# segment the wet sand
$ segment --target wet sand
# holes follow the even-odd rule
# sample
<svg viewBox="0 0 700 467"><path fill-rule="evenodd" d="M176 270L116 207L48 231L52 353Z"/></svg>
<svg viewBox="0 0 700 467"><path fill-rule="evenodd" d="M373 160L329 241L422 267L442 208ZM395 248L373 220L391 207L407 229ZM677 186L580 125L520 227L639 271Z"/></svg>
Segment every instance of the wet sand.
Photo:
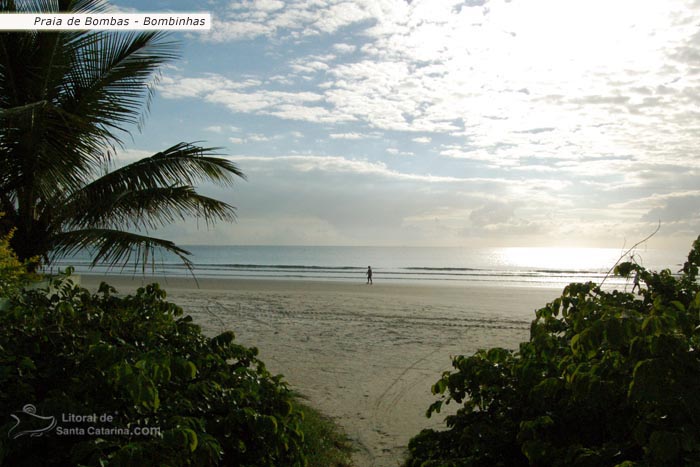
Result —
<svg viewBox="0 0 700 467"><path fill-rule="evenodd" d="M529 326L535 310L560 295L559 289L479 286L366 284L359 283L228 279L199 279L198 285L191 279L82 275L82 284L93 289L104 279L120 292L128 292L146 283L159 282L168 293L168 299L182 306L209 335L232 329L241 344L257 347L270 372L283 374L293 389L306 397L311 404L335 420L358 447L353 458L357 467L398 467L404 459L408 440L423 428L440 426L445 413L427 420L424 414L429 404L435 400L429 389L445 370L451 369L451 357L497 346L515 349L529 334Z"/></svg>

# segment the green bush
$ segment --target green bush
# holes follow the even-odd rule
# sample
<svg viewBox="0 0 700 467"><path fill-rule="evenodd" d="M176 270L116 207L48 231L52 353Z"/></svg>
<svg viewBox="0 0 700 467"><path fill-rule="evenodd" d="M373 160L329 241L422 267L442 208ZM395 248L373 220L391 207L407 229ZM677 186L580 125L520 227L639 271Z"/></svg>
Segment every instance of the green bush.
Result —
<svg viewBox="0 0 700 467"><path fill-rule="evenodd" d="M424 430L410 441L407 466L616 466L620 467L643 466L700 465L700 340L700 289L697 278L700 261L700 238L695 242L680 275L674 275L668 270L650 272L634 263L622 263L615 270L619 276L637 278L641 287L638 294L604 290L592 283L568 285L560 297L536 312L529 341L521 344L518 352L497 348L479 351L471 357L459 356L453 359L454 371L445 373L432 390L441 397L428 409L428 416L451 401L462 404L456 414L446 417L447 430L442 431Z"/></svg>
<svg viewBox="0 0 700 467"><path fill-rule="evenodd" d="M14 301L10 309L0 313L0 412L4 418L0 427L0 464L18 466L108 465L113 466L179 466L190 465L301 466L306 464L301 448L300 413L292 407L290 391L279 376L272 376L256 356L257 350L236 344L231 331L212 338L205 337L179 307L164 300L166 293L155 284L139 289L135 295L118 297L113 288L103 283L96 294L72 285L67 279L54 282L51 296L45 291L27 291ZM21 425L10 414L27 417L27 409L43 417L54 417L58 425L39 435L16 435L31 425ZM95 415L96 419L80 423L65 420L66 414ZM71 434L70 430L95 426L105 429L97 434ZM155 429L155 433L139 434L137 427Z"/></svg>
<svg viewBox="0 0 700 467"><path fill-rule="evenodd" d="M5 235L0 236L0 299L6 299L17 295L23 287L36 279L35 275L31 274L27 272L27 266L29 262L21 262L10 246L10 242L14 234L14 229ZM0 220L4 214L0 212ZM34 258L29 261L35 261L38 259Z"/></svg>

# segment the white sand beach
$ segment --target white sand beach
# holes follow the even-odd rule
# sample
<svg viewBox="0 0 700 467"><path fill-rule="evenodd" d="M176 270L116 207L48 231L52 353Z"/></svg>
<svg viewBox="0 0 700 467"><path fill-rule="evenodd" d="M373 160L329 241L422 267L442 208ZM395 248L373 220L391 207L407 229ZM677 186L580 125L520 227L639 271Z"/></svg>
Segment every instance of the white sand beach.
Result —
<svg viewBox="0 0 700 467"><path fill-rule="evenodd" d="M168 299L182 306L210 336L231 328L241 344L259 347L261 358L273 373L282 373L293 389L308 399L309 403L338 422L358 448L353 458L357 467L392 467L401 465L409 439L425 427L439 427L442 417L427 419L424 414L429 404L435 400L429 389L443 371L451 368L451 356L472 353L478 349L499 346L517 349L518 343L528 338L529 325L535 310L559 295L561 290L538 288L427 285L395 285L376 283L370 287L363 283L260 280L200 279L198 285L191 279L83 275L82 284L93 290L104 279L120 292L128 292L145 283L158 282L168 291Z"/></svg>

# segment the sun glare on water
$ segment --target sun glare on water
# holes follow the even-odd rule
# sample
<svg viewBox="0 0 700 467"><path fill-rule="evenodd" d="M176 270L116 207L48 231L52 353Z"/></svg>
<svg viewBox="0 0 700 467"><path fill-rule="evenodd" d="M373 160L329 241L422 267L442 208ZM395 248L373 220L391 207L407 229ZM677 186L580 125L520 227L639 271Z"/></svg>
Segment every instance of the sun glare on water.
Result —
<svg viewBox="0 0 700 467"><path fill-rule="evenodd" d="M611 268L620 257L620 250L609 248L587 248L522 247L518 248L504 248L499 250L497 261L505 267L516 269L538 269L552 271L606 271Z"/></svg>

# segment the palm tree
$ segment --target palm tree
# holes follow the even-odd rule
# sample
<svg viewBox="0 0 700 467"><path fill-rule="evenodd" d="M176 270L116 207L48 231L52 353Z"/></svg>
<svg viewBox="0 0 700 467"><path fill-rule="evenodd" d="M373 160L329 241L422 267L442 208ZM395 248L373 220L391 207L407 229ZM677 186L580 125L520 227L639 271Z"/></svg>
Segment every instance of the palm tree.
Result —
<svg viewBox="0 0 700 467"><path fill-rule="evenodd" d="M114 154L133 125L139 127L150 100L154 79L160 67L176 58L177 45L161 33L153 32L130 33L97 31L27 32L0 32L0 208L5 226L16 229L11 245L21 259L39 256L47 264L59 257L87 248L94 251L93 263L125 264L131 259L146 262L150 253L161 248L176 254L188 265L187 251L166 240L149 236L149 230L190 216L203 217L208 225L217 220L232 221L236 212L229 204L197 194L194 186L204 181L227 186L243 174L233 163L217 156L216 150L188 143L179 143L152 156L112 171ZM87 13L105 12L109 5L101 0L26 0L0 2L0 12Z"/></svg>

